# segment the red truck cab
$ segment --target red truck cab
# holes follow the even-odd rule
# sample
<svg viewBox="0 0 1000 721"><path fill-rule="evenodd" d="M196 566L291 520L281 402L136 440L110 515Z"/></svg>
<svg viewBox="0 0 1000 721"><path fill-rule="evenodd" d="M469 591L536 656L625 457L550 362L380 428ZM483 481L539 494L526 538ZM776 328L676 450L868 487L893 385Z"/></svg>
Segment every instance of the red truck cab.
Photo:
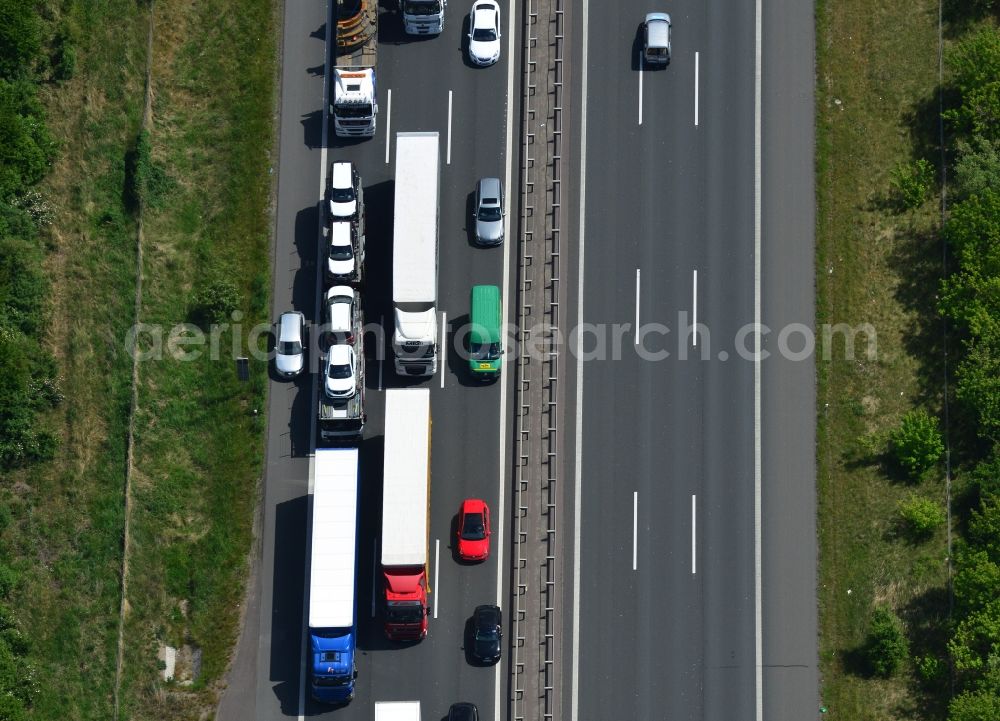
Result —
<svg viewBox="0 0 1000 721"><path fill-rule="evenodd" d="M385 595L385 615L384 630L387 638L397 641L420 641L428 635L428 595L425 568L383 568Z"/></svg>

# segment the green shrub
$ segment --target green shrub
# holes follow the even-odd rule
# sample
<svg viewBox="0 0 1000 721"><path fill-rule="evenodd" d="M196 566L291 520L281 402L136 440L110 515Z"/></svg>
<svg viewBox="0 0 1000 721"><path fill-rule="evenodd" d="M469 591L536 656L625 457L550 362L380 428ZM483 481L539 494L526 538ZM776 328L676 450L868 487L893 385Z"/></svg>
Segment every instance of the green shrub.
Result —
<svg viewBox="0 0 1000 721"><path fill-rule="evenodd" d="M28 73L38 57L41 47L41 28L34 0L4 0L0 5L0 78L14 78Z"/></svg>
<svg viewBox="0 0 1000 721"><path fill-rule="evenodd" d="M912 494L907 498L899 503L899 512L909 531L915 538L927 538L946 521L945 509L938 503L928 498L914 494Z"/></svg>
<svg viewBox="0 0 1000 721"><path fill-rule="evenodd" d="M992 139L1000 137L1000 31L993 27L985 27L979 31L965 37L949 48L946 57L947 63L952 71L953 83L961 99L959 107L948 110L944 113L944 117L954 123L958 132L980 135Z"/></svg>
<svg viewBox="0 0 1000 721"><path fill-rule="evenodd" d="M935 656L930 655L926 655L915 659L915 664L918 675L923 682L927 684L933 684L942 680L945 676L947 672L947 666L942 660Z"/></svg>
<svg viewBox="0 0 1000 721"><path fill-rule="evenodd" d="M35 86L25 81L14 82L0 79L0 198L5 199L26 190L44 177L54 156L55 146L44 121L44 112L37 98Z"/></svg>
<svg viewBox="0 0 1000 721"><path fill-rule="evenodd" d="M12 568L0 563L0 598L6 599L17 584L18 580L18 574Z"/></svg>
<svg viewBox="0 0 1000 721"><path fill-rule="evenodd" d="M948 721L995 721L1000 718L1000 698L995 690L984 690L977 692L964 692L951 700L949 707Z"/></svg>
<svg viewBox="0 0 1000 721"><path fill-rule="evenodd" d="M77 58L75 43L71 31L66 27L62 27L53 40L51 63L52 78L57 81L65 81L71 79L75 73Z"/></svg>
<svg viewBox="0 0 1000 721"><path fill-rule="evenodd" d="M909 210L915 209L925 202L935 181L935 171L933 165L925 159L920 159L913 163L902 163L897 166L892 174L891 183L900 206Z"/></svg>
<svg viewBox="0 0 1000 721"><path fill-rule="evenodd" d="M997 594L1000 584L1000 568L985 550L974 549L959 553L956 560L956 570L953 582L953 589L956 607L960 613L968 613L985 607Z"/></svg>
<svg viewBox="0 0 1000 721"><path fill-rule="evenodd" d="M875 609L872 616L871 625L867 646L867 659L874 674L884 677L888 677L895 673L909 654L908 643L903 632L902 624L893 612L887 608L879 606Z"/></svg>
<svg viewBox="0 0 1000 721"><path fill-rule="evenodd" d="M900 425L892 434L890 440L891 449L894 457L899 464L911 477L918 478L940 460L944 450L942 437L936 420L923 410L914 410L904 416Z"/></svg>
<svg viewBox="0 0 1000 721"><path fill-rule="evenodd" d="M207 284L196 297L194 313L196 321L203 324L220 323L228 322L233 311L241 306L241 297L234 283L228 279L218 278Z"/></svg>
<svg viewBox="0 0 1000 721"><path fill-rule="evenodd" d="M974 195L980 196L988 190L1000 188L1000 142L974 136L971 141L959 140L957 144L957 155L951 188L948 193L955 200L963 200Z"/></svg>

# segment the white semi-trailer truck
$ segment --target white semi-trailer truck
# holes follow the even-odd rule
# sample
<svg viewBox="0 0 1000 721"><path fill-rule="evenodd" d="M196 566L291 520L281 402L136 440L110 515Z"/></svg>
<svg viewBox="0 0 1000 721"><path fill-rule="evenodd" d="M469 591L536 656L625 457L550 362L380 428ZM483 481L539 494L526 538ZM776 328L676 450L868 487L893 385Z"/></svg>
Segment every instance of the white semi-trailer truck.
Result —
<svg viewBox="0 0 1000 721"><path fill-rule="evenodd" d="M359 452L357 448L317 449L315 453L308 617L310 644L310 695L318 701L334 704L345 704L354 697L356 671L355 654L357 631L356 600L359 469Z"/></svg>
<svg viewBox="0 0 1000 721"><path fill-rule="evenodd" d="M428 388L387 389L385 400L384 456L381 545L381 566L384 588L384 629L388 638L399 641L418 641L427 635L429 606L428 599L429 586L427 578L430 477L430 393Z"/></svg>
<svg viewBox="0 0 1000 721"><path fill-rule="evenodd" d="M376 702L374 706L374 721L421 721L420 701L408 701L406 702Z"/></svg>
<svg viewBox="0 0 1000 721"><path fill-rule="evenodd" d="M396 134L396 157L395 180L392 296L394 311L393 347L396 373L408 376L432 376L437 372L438 356L437 292L438 280L439 162L439 134L435 132L401 132Z"/></svg>

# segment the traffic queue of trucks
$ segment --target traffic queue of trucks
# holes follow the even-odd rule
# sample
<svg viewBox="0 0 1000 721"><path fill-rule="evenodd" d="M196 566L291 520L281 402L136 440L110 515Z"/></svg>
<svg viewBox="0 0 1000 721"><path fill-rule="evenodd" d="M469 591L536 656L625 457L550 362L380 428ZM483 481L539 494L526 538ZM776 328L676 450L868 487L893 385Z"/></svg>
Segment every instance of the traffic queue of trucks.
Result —
<svg viewBox="0 0 1000 721"><path fill-rule="evenodd" d="M321 348L325 348L317 413L317 444L313 466L308 599L309 687L313 700L341 705L353 699L355 693L359 530L360 441L365 423L365 398L362 293L364 274L366 212L360 175L351 162L334 161L329 168L325 193ZM385 396L384 451L379 570L385 636L395 641L417 641L427 636L430 586L428 576L431 422L429 389L387 389ZM432 376L438 372L439 342L437 312L440 184L439 135L435 132L396 133L392 298L394 367L400 376ZM378 107L376 85L378 2L374 0L336 0L334 56L329 112L337 137L372 137L375 133ZM495 286L474 286L471 296L470 373L475 378L498 378L502 351L500 290ZM399 0L398 9L406 32L415 36L441 33L447 0ZM412 702L374 703L375 721L420 721L420 703ZM305 353L303 314L287 313L293 318L282 326L278 344L289 353ZM474 704L454 704L448 718L466 718ZM291 378L305 367L304 356L292 369L278 374ZM479 534L488 538L488 521Z"/></svg>

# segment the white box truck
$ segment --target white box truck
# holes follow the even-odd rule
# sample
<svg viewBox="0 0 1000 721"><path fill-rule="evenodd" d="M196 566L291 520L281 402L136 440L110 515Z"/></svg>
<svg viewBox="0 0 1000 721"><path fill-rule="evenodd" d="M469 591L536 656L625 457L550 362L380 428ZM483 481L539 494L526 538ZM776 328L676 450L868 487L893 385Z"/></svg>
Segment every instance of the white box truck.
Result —
<svg viewBox="0 0 1000 721"><path fill-rule="evenodd" d="M427 635L428 597L427 564L430 479L430 396L427 388L391 389L386 391L385 412L381 554L381 568L384 586L384 631L391 640L418 641Z"/></svg>
<svg viewBox="0 0 1000 721"><path fill-rule="evenodd" d="M359 464L358 448L316 449L314 463L314 472L308 617L310 644L310 693L315 700L333 704L344 704L353 699L356 673L355 654L357 630L356 599Z"/></svg>
<svg viewBox="0 0 1000 721"><path fill-rule="evenodd" d="M432 376L437 372L438 354L438 332L436 307L438 278L439 164L439 134L435 132L401 132L396 134L396 154L393 243L393 263L392 294L394 313L393 347L396 373L409 376Z"/></svg>
<svg viewBox="0 0 1000 721"><path fill-rule="evenodd" d="M375 702L375 716L374 721L421 721L420 701L409 701L405 702Z"/></svg>

